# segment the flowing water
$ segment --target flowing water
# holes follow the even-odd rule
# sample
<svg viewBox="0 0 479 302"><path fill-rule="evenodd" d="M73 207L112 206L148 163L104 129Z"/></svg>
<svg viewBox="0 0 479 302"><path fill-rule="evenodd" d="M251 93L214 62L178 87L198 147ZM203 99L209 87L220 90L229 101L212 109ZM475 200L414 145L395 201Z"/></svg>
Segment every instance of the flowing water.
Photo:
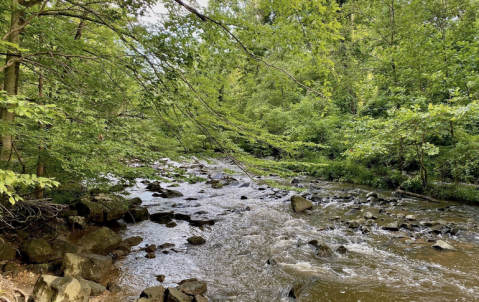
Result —
<svg viewBox="0 0 479 302"><path fill-rule="evenodd" d="M155 275L166 275L163 286L174 286L183 279L195 278L209 282L206 296L212 301L292 301L288 294L293 284L300 281L306 284L298 300L303 302L322 301L474 301L479 292L479 236L475 225L479 219L479 208L451 203L434 204L416 199L404 198L396 202L372 205L366 201L366 195L372 188L341 183L323 182L309 183L310 179L304 179L304 184L324 199L316 204L310 214L296 214L291 211L290 196L295 192L283 192L252 181L245 174L238 172L231 176L239 181L215 190L203 182L195 184L181 183L174 189L184 193L183 197L169 199L155 198L141 183L131 190L131 197L140 197L151 213L166 211L211 217L217 221L214 225L200 228L191 226L185 221L177 221L177 227L172 228L150 221L131 225L120 234L124 237L141 236L144 242L125 258L117 277L125 292L109 295L109 301L133 301L145 287L160 285ZM397 214L415 214L417 227L411 230L387 231L380 227L392 221ZM313 246L307 243L315 239L324 241L333 250L342 245L349 251L345 254L335 253L330 257L317 257ZM420 222L428 220L441 220L447 225L461 229L450 234L435 234ZM362 229L349 229L345 221L361 219L367 210L379 219L360 223L369 227ZM157 250L155 259L145 259L146 253L140 248L150 244L160 245L171 242L175 247ZM433 249L433 239L443 239L458 250L446 252ZM185 239L193 235L202 235L206 240L206 244L198 246L189 245ZM210 171L226 168L239 171L233 166L222 163L204 166ZM378 190L379 196L391 200L391 192ZM267 259L274 259L277 264L267 265ZM357 207L360 202L360 208L356 214L349 209ZM194 168L190 173L206 173ZM251 183L247 188L243 183Z"/></svg>

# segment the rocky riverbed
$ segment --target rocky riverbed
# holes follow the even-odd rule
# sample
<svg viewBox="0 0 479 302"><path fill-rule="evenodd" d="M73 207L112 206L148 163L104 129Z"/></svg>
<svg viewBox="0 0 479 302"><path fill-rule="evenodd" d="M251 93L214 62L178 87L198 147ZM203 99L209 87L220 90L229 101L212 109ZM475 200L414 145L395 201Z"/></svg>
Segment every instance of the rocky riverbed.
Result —
<svg viewBox="0 0 479 302"><path fill-rule="evenodd" d="M207 182L151 182L139 179L136 187L130 188L126 199L97 191L82 198L64 216L69 228L54 235L37 238L21 233L6 239L0 249L4 277L16 279L26 268L37 277L39 270L45 274L37 281L33 295L37 301L63 301L58 297L40 297L40 293L75 289L76 301L234 301L448 301L473 301L478 294L479 208L449 202L433 203L400 195L393 192L348 184L327 182L305 177L286 180L273 176L251 179L233 165L221 162L181 164L166 160L155 166L166 177L166 171L186 170L190 175L206 178ZM265 178L281 184L303 188L303 192L272 188L264 183ZM18 249L26 265L19 265L19 253L10 247ZM21 287L31 294L33 285ZM58 289L59 283L68 285Z"/></svg>

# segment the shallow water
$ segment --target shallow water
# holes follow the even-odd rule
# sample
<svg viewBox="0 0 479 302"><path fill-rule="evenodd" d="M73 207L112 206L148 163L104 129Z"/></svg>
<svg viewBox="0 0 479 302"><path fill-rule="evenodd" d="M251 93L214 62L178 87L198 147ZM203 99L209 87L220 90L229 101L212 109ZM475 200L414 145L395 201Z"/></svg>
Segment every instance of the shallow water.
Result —
<svg viewBox="0 0 479 302"><path fill-rule="evenodd" d="M316 203L310 215L292 213L290 203L291 192L281 198L270 197L274 189L258 190L267 187L253 182L245 175L239 172L233 175L241 184L251 182L250 187L241 187L233 184L220 189L213 189L205 183L190 184L182 183L175 189L184 193L183 197L168 199L156 198L140 183L132 189L130 197L140 197L151 213L166 211L191 214L202 212L216 220L215 225L201 228L191 226L185 221L176 221L178 226L174 228L148 221L132 225L120 233L124 238L142 235L144 242L123 260L123 265L118 274L119 283L123 286L124 292L110 295L107 301L133 301L145 287L160 285L155 275L166 275L163 286L176 286L176 282L189 278L195 278L209 282L206 296L212 301L290 301L288 294L293 283L304 280L308 283L298 300L303 302L322 301L474 301L479 291L479 256L479 236L475 225L479 216L479 208L451 203L434 204L415 199L400 199L399 205L373 206L367 203L362 204L359 213L349 216L344 214L356 203L339 198L352 194L355 201L365 201L370 188L340 183L322 182L311 184L319 194L325 198L325 202ZM395 219L389 215L379 212L380 208L392 214L415 214L419 220L444 220L457 226L469 226L469 231L459 232L457 237L449 234L427 235L428 228L421 227L411 231L403 229L397 232L386 231L378 227ZM345 255L335 253L332 257L322 258L315 256L315 249L307 242L320 238L334 250L341 245L350 250ZM378 217L369 227L371 233L364 234L359 230L350 230L343 221L360 219L366 210ZM147 259L140 247L151 244L159 245L172 242L175 247L157 251L155 259ZM445 240L456 248L457 252L441 252L432 248L433 242L426 242L427 236ZM185 239L193 235L202 235L207 243L200 246L189 245ZM236 170L234 166L219 163L209 166L209 170L226 168ZM390 191L377 191L381 197L391 198ZM266 264L271 257L278 265ZM246 200L240 200L241 195L248 196ZM417 237L414 243L408 242L413 237ZM187 201L188 196L199 199ZM304 179L307 187L310 179ZM332 221L338 215L340 220Z"/></svg>

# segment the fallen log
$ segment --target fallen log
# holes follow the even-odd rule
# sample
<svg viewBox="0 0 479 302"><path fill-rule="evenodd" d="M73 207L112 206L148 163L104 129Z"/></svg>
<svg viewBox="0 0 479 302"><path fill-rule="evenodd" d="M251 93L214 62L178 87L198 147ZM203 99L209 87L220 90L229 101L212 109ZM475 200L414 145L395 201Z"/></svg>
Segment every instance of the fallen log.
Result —
<svg viewBox="0 0 479 302"><path fill-rule="evenodd" d="M423 195L410 192L405 191L400 189L396 189L395 192L405 195L406 195L418 198L424 199L430 202L436 203L440 203L440 201L428 196Z"/></svg>

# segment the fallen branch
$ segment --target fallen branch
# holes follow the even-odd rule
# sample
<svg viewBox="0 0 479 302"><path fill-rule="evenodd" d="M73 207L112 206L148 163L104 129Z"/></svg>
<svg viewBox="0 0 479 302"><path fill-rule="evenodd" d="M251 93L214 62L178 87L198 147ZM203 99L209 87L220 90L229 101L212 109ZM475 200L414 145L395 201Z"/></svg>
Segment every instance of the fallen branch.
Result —
<svg viewBox="0 0 479 302"><path fill-rule="evenodd" d="M423 195L410 192L405 191L400 189L396 189L395 193L396 192L397 192L401 194L410 196L427 200L427 201L435 203L440 203L440 201L428 196Z"/></svg>

